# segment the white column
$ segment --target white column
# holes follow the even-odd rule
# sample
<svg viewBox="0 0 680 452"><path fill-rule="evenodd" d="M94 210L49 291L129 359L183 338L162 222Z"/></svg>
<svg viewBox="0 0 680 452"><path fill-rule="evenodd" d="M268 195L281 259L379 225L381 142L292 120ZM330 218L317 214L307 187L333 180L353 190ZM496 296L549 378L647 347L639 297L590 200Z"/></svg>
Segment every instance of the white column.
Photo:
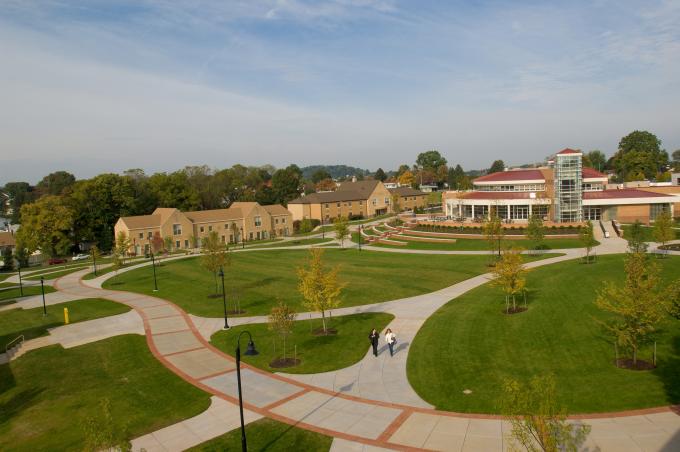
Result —
<svg viewBox="0 0 680 452"><path fill-rule="evenodd" d="M531 218L532 214L532 204L533 203L529 202L529 214L528 212L529 218Z"/></svg>

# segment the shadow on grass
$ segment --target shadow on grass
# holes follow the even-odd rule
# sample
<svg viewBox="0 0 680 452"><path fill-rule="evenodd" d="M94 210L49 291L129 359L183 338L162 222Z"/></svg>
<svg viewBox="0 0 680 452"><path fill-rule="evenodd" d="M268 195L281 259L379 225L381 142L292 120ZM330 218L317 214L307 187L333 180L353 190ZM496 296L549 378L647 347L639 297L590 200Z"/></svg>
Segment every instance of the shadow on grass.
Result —
<svg viewBox="0 0 680 452"><path fill-rule="evenodd" d="M663 382L669 403L674 404L680 404L680 334L672 339L672 351L670 356L667 357L659 356L658 366L653 372Z"/></svg>
<svg viewBox="0 0 680 452"><path fill-rule="evenodd" d="M3 424L23 411L31 407L44 389L30 388L19 392L13 395L7 400L0 404L0 424ZM15 386L15 382L8 365L2 365L0 368L0 381L2 382L0 388L0 395Z"/></svg>
<svg viewBox="0 0 680 452"><path fill-rule="evenodd" d="M4 335L0 335L0 343L1 351L5 352L4 351L5 346L11 341L15 339L20 335L24 335L24 340L28 341L28 340L36 338L45 335L48 329L57 327L63 325L63 323L56 321L55 322L44 324L34 327L12 332Z"/></svg>

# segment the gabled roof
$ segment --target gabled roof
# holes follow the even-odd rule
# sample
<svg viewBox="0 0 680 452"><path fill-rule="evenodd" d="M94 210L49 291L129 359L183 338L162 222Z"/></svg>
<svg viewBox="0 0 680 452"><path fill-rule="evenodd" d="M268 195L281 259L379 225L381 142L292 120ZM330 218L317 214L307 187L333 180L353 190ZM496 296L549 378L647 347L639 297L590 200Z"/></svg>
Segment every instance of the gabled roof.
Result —
<svg viewBox="0 0 680 452"><path fill-rule="evenodd" d="M396 188L389 188L388 191L393 194L397 194L402 197L409 196L424 196L428 194L421 191L417 190L416 190L410 187L398 187Z"/></svg>
<svg viewBox="0 0 680 452"><path fill-rule="evenodd" d="M184 215L191 221L195 223L213 222L234 220L243 218L242 209L231 207L228 209L218 209L199 211L195 211L185 212Z"/></svg>
<svg viewBox="0 0 680 452"><path fill-rule="evenodd" d="M298 198L289 202L288 204L313 204L324 203L339 202L361 200L367 200L369 196L353 191L346 190L344 191L314 193Z"/></svg>
<svg viewBox="0 0 680 452"><path fill-rule="evenodd" d="M365 181L349 182L343 182L338 186L337 191L354 191L363 194L366 200L369 196L381 182L377 180L363 180Z"/></svg>
<svg viewBox="0 0 680 452"><path fill-rule="evenodd" d="M607 175L593 168L587 167L583 167L582 170L582 176L584 179L587 178L599 178L608 179Z"/></svg>
<svg viewBox="0 0 680 452"><path fill-rule="evenodd" d="M579 154L583 153L581 151L568 148L566 148L561 151L557 153L557 155L574 154Z"/></svg>
<svg viewBox="0 0 680 452"><path fill-rule="evenodd" d="M175 208L156 208L152 214L153 215L159 215L160 217L160 223L165 223L168 217L169 217L179 210Z"/></svg>
<svg viewBox="0 0 680 452"><path fill-rule="evenodd" d="M473 180L473 183L484 182L500 182L523 181L545 181L543 173L538 169L526 169L522 170L514 170L491 173L477 178Z"/></svg>
<svg viewBox="0 0 680 452"><path fill-rule="evenodd" d="M269 214L274 216L287 215L291 215L291 214L286 208L281 205L277 204L273 204L275 205L266 205L262 206Z"/></svg>
<svg viewBox="0 0 680 452"><path fill-rule="evenodd" d="M4 247L9 246L15 246L16 244L15 237L13 236L15 235L10 232L0 232L0 246Z"/></svg>
<svg viewBox="0 0 680 452"><path fill-rule="evenodd" d="M530 192L504 192L482 191L472 191L459 196L460 199L475 199L484 200L507 199L530 199Z"/></svg>
<svg viewBox="0 0 680 452"><path fill-rule="evenodd" d="M152 215L131 216L127 217L121 217L120 220L124 222L128 229L158 228L161 226L162 218L160 214L156 214L154 213L160 209L156 209ZM169 210L175 210L173 209L166 209Z"/></svg>
<svg viewBox="0 0 680 452"><path fill-rule="evenodd" d="M583 192L583 200L598 199L612 199L635 198L645 198L664 197L668 197L668 194L657 193L653 192L634 189L608 189L610 190L594 191Z"/></svg>

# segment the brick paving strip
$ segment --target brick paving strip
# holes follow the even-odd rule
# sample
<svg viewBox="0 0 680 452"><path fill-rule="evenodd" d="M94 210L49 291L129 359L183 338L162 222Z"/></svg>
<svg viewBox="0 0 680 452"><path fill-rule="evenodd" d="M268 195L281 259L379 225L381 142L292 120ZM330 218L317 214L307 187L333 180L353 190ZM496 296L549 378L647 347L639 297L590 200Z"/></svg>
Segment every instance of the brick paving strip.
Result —
<svg viewBox="0 0 680 452"><path fill-rule="evenodd" d="M508 425L499 416L467 414L439 411L419 405L416 398L413 405L363 397L294 379L288 376L273 374L242 364L242 379L245 407L249 412L337 438L334 451L344 446L349 450L368 450L372 447L396 450L460 450L501 451L508 447ZM159 298L121 291L96 289L104 279L81 281L82 271L59 278L54 285L57 290L73 295L104 298L131 306L142 318L149 348L163 364L188 382L228 402L237 403L235 359L211 346L198 330L188 315L176 305ZM680 450L680 417L668 407L627 412L579 416L573 420L586 419L593 428L587 446L605 451L650 450ZM442 290L410 299L412 305L417 301L422 312L433 312L442 304L471 289L487 282L487 275L481 275ZM535 267L578 257L578 251L571 250L564 256L533 262L526 265ZM600 250L600 254L619 251L619 245ZM393 312L399 312L400 301L390 302ZM414 307L408 305L401 314L408 315ZM388 398L399 398L399 394L388 394ZM398 316L395 321L409 321ZM408 333L415 336L417 329ZM402 353L404 365L406 353Z"/></svg>

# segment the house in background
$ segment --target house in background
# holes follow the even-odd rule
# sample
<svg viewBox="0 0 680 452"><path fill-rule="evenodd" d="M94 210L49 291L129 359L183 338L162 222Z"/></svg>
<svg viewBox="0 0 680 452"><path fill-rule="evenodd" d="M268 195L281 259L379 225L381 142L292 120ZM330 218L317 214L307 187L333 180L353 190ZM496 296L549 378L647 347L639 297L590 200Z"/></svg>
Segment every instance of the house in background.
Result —
<svg viewBox="0 0 680 452"><path fill-rule="evenodd" d="M279 236L289 236L292 232L292 215L282 205L263 206L255 202L236 202L226 209L182 212L174 208L157 208L151 215L123 217L119 218L114 228L115 237L122 231L130 238L133 254L145 254L152 250L154 238L159 239L171 238L174 249L190 249L201 246L201 241L212 232L216 232L222 242L234 244L246 241L261 240Z"/></svg>
<svg viewBox="0 0 680 452"><path fill-rule="evenodd" d="M289 202L287 208L292 213L293 221L305 219L315 219L328 224L338 217L352 218L361 217L367 218L391 212L391 193L385 187L383 183L377 180L366 180L362 181L342 182L334 192L313 193L296 199Z"/></svg>
<svg viewBox="0 0 680 452"><path fill-rule="evenodd" d="M401 211L408 210L413 210L417 208L423 208L427 207L427 202L428 194L407 186L388 189L394 198L395 195L399 197L399 207Z"/></svg>
<svg viewBox="0 0 680 452"><path fill-rule="evenodd" d="M13 231L7 231L5 232L0 232L0 258L5 252L8 248L13 254L15 249L16 245L15 235Z"/></svg>

